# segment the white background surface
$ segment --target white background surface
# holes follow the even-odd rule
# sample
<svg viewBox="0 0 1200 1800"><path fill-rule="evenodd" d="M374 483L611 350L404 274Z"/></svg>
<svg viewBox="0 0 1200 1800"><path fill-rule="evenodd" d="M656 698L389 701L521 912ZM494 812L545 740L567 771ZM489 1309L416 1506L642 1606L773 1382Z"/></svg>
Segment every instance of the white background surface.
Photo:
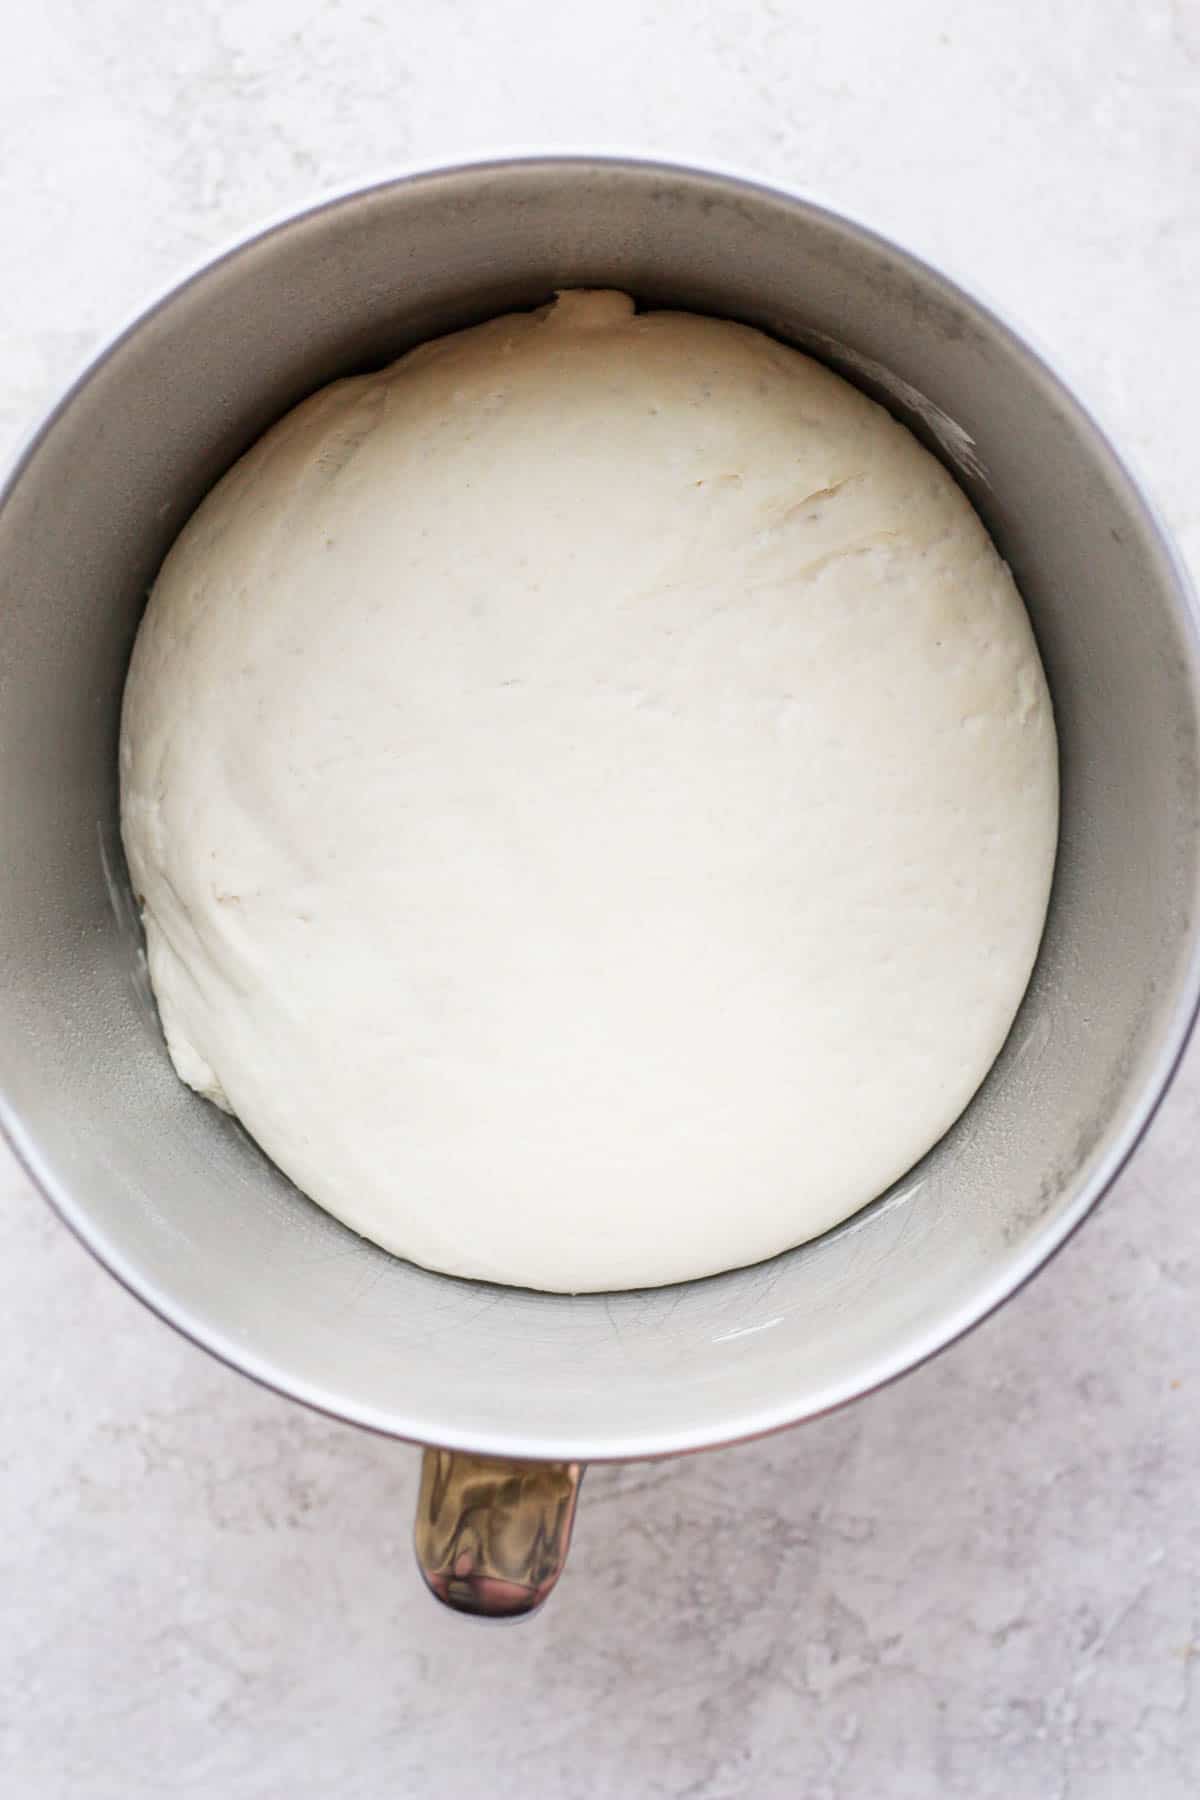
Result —
<svg viewBox="0 0 1200 1800"><path fill-rule="evenodd" d="M685 1461L592 1471L568 1578L538 1623L497 1632L443 1617L423 1595L409 1558L416 1453L309 1416L221 1369L141 1311L69 1240L1 1150L0 1793L18 1800L106 1800L517 1796L972 1800L1190 1800L1200 1789L1200 1211L1200 1058L1193 1054L1143 1152L1099 1216L1027 1293L942 1360L845 1413L757 1446ZM1094 0L1051 9L994 0L849 0L828 9L786 0L614 0L597 10L498 0L281 0L224 7L215 0L46 0L8 12L0 85L0 453L10 448L98 339L193 260L269 214L387 165L507 146L636 147L728 163L818 191L963 274L1026 323L1136 459L1194 564L1200 561L1197 298L1200 269L1200 4L1191 0Z"/></svg>

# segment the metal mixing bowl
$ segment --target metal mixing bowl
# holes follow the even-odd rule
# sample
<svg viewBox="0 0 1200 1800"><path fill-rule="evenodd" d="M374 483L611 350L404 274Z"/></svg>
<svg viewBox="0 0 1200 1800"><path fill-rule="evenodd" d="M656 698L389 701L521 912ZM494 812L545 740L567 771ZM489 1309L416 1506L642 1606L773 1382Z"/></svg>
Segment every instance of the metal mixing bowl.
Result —
<svg viewBox="0 0 1200 1800"><path fill-rule="evenodd" d="M177 287L104 350L35 435L0 499L0 1117L33 1175L64 1218L117 1278L198 1343L287 1395L387 1434L506 1461L428 1459L419 1547L432 1584L456 1605L516 1611L540 1598L561 1561L580 1462L684 1452L776 1429L848 1400L911 1367L983 1317L1045 1261L1096 1203L1143 1132L1181 1054L1200 988L1197 929L1200 666L1186 580L1143 496L1092 419L1011 327L932 268L870 230L796 196L704 171L601 158L541 159L454 168L386 182L340 197L252 237ZM884 402L952 467L991 530L1028 603L1055 699L1062 765L1062 841L1046 937L1030 990L1002 1056L964 1117L896 1190L823 1239L760 1266L667 1290L572 1298L485 1287L424 1272L362 1241L295 1191L228 1120L173 1076L147 992L117 832L116 733L125 665L148 587L170 542L211 483L279 415L319 385L440 333L579 285L618 285L644 301L746 320L817 354Z"/></svg>

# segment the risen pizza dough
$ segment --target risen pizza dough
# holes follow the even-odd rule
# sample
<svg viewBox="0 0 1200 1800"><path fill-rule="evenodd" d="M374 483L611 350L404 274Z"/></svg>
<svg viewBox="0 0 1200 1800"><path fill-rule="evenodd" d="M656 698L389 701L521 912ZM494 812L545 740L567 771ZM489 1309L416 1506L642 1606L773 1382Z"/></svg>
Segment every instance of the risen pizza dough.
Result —
<svg viewBox="0 0 1200 1800"><path fill-rule="evenodd" d="M1057 834L1056 750L1049 695L1021 600L979 521L945 470L886 413L821 366L746 328L668 312L640 315L618 294L581 293L423 347L382 373L333 384L288 415L215 487L167 557L138 638L126 694L121 753L124 834L163 1024L178 1074L237 1117L311 1197L387 1249L442 1271L564 1291L660 1284L751 1262L820 1233L887 1187L948 1128L991 1066L1026 985L1043 923Z"/></svg>

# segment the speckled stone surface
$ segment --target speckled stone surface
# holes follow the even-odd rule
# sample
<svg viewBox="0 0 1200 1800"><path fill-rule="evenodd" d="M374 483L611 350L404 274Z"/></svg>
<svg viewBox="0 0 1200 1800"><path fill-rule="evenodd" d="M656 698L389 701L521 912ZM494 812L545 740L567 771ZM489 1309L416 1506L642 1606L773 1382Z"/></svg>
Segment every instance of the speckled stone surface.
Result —
<svg viewBox="0 0 1200 1800"><path fill-rule="evenodd" d="M1200 1790L1200 1059L1193 1053L1142 1153L1096 1219L1023 1297L935 1364L838 1416L740 1451L590 1474L568 1579L537 1624L499 1633L443 1617L424 1596L409 1559L416 1453L310 1416L226 1372L144 1313L74 1246L0 1150L0 1459L0 1792L14 1800L326 1800L400 1796L830 1800L1191 1800ZM11 447L97 340L193 260L268 214L395 163L505 147L640 147L729 163L813 189L950 265L1024 321L1139 462L1186 551L1199 563L1200 9L1189 0L1101 0L1061 10L923 0L813 8L782 0L618 0L589 11L506 0L275 0L253 3L46 0L9 12L0 77L0 455Z"/></svg>

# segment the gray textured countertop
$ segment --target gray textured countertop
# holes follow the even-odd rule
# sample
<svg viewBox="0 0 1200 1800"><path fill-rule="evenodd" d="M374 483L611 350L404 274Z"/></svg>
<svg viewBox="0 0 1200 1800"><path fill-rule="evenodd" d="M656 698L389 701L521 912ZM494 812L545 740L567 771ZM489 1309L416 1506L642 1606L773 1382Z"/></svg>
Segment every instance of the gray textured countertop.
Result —
<svg viewBox="0 0 1200 1800"><path fill-rule="evenodd" d="M313 1417L228 1373L150 1318L76 1248L0 1150L0 1353L6 1373L0 1499L0 1791L16 1800L224 1800L504 1796L972 1800L1190 1800L1200 1789L1200 1209L1200 1058L1194 1052L1141 1154L1096 1219L1016 1303L941 1360L841 1415L739 1451L591 1473L565 1585L535 1625L501 1634L442 1617L421 1591L408 1552L416 1453ZM98 338L197 257L270 213L395 162L509 147L636 147L730 163L815 190L948 264L1023 320L1136 458L1193 563L1199 562L1200 10L1188 0L1107 0L1056 12L930 0L804 8L787 0L621 0L587 13L504 0L342 0L152 6L145 0L48 0L9 19L0 80L0 454L11 447Z"/></svg>

